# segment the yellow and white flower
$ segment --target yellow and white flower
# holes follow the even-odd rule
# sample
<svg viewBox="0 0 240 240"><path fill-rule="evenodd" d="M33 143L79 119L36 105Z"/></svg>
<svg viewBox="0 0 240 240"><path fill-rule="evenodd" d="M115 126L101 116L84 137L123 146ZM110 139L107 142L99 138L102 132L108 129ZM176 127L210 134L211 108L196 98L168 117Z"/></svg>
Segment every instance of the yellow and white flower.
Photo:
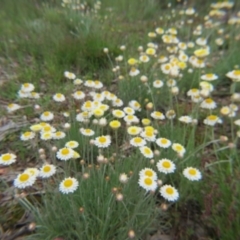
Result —
<svg viewBox="0 0 240 240"><path fill-rule="evenodd" d="M72 158L73 158L74 154L74 152L71 148L67 148L65 147L60 149L59 149L56 155L58 159L66 161Z"/></svg>
<svg viewBox="0 0 240 240"><path fill-rule="evenodd" d="M179 196L179 194L177 190L177 189L170 185L163 185L160 189L160 193L163 198L171 202L173 202L177 200L178 200Z"/></svg>
<svg viewBox="0 0 240 240"><path fill-rule="evenodd" d="M35 88L33 84L29 83L25 83L21 85L21 91L25 92L26 93L32 92L34 89Z"/></svg>
<svg viewBox="0 0 240 240"><path fill-rule="evenodd" d="M12 103L7 105L7 109L8 113L14 112L15 111L21 108L22 107L18 104Z"/></svg>
<svg viewBox="0 0 240 240"><path fill-rule="evenodd" d="M113 110L112 112L113 116L117 118L121 118L125 117L126 114L121 110Z"/></svg>
<svg viewBox="0 0 240 240"><path fill-rule="evenodd" d="M165 148L167 148L171 146L171 141L165 138L159 138L156 140L156 144L160 147Z"/></svg>
<svg viewBox="0 0 240 240"><path fill-rule="evenodd" d="M188 167L183 170L183 175L188 179L191 181L198 181L202 178L202 174L201 173L198 169L192 167Z"/></svg>
<svg viewBox="0 0 240 240"><path fill-rule="evenodd" d="M208 73L201 76L201 78L202 80L207 81L213 81L218 79L218 76L216 74L210 73Z"/></svg>
<svg viewBox="0 0 240 240"><path fill-rule="evenodd" d="M6 154L2 154L0 157L0 164L5 165L9 165L15 162L16 162L16 160L17 156L15 154L9 153L4 153Z"/></svg>
<svg viewBox="0 0 240 240"><path fill-rule="evenodd" d="M176 167L175 164L170 160L165 158L160 160L157 163L157 167L160 173L161 172L166 174L170 173L173 173L175 171Z"/></svg>
<svg viewBox="0 0 240 240"><path fill-rule="evenodd" d="M186 150L182 145L178 143L174 143L172 146L172 149L180 155L183 156L185 154Z"/></svg>
<svg viewBox="0 0 240 240"><path fill-rule="evenodd" d="M153 178L145 176L144 177L140 177L138 182L139 186L143 188L147 191L153 191L153 192L157 189L157 185L158 186L156 181Z"/></svg>
<svg viewBox="0 0 240 240"><path fill-rule="evenodd" d="M155 171L150 168L146 168L142 169L139 173L139 177L141 178L144 177L148 177L154 179L152 180L157 180L157 175Z"/></svg>
<svg viewBox="0 0 240 240"><path fill-rule="evenodd" d="M60 93L55 93L57 94L53 95L53 100L57 102L64 102L66 99L64 95Z"/></svg>
<svg viewBox="0 0 240 240"><path fill-rule="evenodd" d="M79 184L76 178L75 178L67 177L69 178L65 178L60 184L59 187L59 191L63 193L63 194L67 194L72 193L76 191L79 185Z"/></svg>
<svg viewBox="0 0 240 240"><path fill-rule="evenodd" d="M41 120L44 121L49 121L53 120L54 116L54 114L53 113L49 111L46 111L42 113L40 117Z"/></svg>
<svg viewBox="0 0 240 240"><path fill-rule="evenodd" d="M94 144L98 147L101 148L105 148L109 146L110 146L111 142L111 139L109 135L105 136L103 135L98 137L94 140Z"/></svg>
<svg viewBox="0 0 240 240"><path fill-rule="evenodd" d="M31 186L35 183L36 179L36 177L31 175L32 174L26 173L22 173L20 174L19 174L15 180L14 179L13 185L18 188L23 189L27 187Z"/></svg>
<svg viewBox="0 0 240 240"><path fill-rule="evenodd" d="M96 133L91 129L88 129L80 128L80 132L85 136L92 136Z"/></svg>
<svg viewBox="0 0 240 240"><path fill-rule="evenodd" d="M65 133L61 131L58 131L54 133L53 134L52 138L54 139L58 139L56 140L64 138L66 135Z"/></svg>
<svg viewBox="0 0 240 240"><path fill-rule="evenodd" d="M68 141L65 145L65 147L73 149L77 148L79 145L80 144L76 141Z"/></svg>
<svg viewBox="0 0 240 240"><path fill-rule="evenodd" d="M74 80L76 77L77 76L73 73L66 71L65 70L64 75L65 77L71 80Z"/></svg>
<svg viewBox="0 0 240 240"><path fill-rule="evenodd" d="M56 167L54 165L50 164L44 164L41 168L39 173L39 177L44 178L48 178L55 174L56 172Z"/></svg>
<svg viewBox="0 0 240 240"><path fill-rule="evenodd" d="M153 152L150 148L146 146L143 146L139 148L141 153L147 158L151 158L149 159L153 158Z"/></svg>
<svg viewBox="0 0 240 240"><path fill-rule="evenodd" d="M210 115L205 119L203 120L204 124L211 126L213 126L218 123L222 123L222 121L218 116L214 115Z"/></svg>
<svg viewBox="0 0 240 240"><path fill-rule="evenodd" d="M217 106L216 102L211 99L212 98L208 98L204 100L203 100L201 104L200 105L201 108L208 109L215 109Z"/></svg>
<svg viewBox="0 0 240 240"><path fill-rule="evenodd" d="M139 137L135 137L131 139L130 142L131 145L137 147L141 147L146 145L146 142L143 138Z"/></svg>
<svg viewBox="0 0 240 240"><path fill-rule="evenodd" d="M21 140L23 141L27 141L33 139L35 137L35 133L30 131L29 131L22 133L20 137Z"/></svg>

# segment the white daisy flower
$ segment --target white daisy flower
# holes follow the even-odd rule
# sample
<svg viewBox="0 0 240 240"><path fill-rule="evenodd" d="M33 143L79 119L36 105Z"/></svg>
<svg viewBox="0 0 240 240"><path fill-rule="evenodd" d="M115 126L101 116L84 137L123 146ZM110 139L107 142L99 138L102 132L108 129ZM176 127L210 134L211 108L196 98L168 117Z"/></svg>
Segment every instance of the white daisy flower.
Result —
<svg viewBox="0 0 240 240"><path fill-rule="evenodd" d="M170 185L165 185L160 188L160 193L163 198L169 201L173 202L177 200L178 200L179 196L179 194L176 188L175 188Z"/></svg>
<svg viewBox="0 0 240 240"><path fill-rule="evenodd" d="M217 106L216 102L215 102L210 98L208 98L204 100L200 105L201 108L208 109L215 109Z"/></svg>
<svg viewBox="0 0 240 240"><path fill-rule="evenodd" d="M150 168L146 168L142 169L139 173L139 177L141 178L142 177L148 177L154 179L152 180L157 180L157 175L155 171Z"/></svg>
<svg viewBox="0 0 240 240"><path fill-rule="evenodd" d="M77 80L76 78L73 82L74 85L80 85L84 82L82 80L77 78Z"/></svg>
<svg viewBox="0 0 240 240"><path fill-rule="evenodd" d="M110 136L106 135L108 136L100 136L95 139L94 142L95 145L100 148L105 148L109 146L110 146L111 142L111 140Z"/></svg>
<svg viewBox="0 0 240 240"><path fill-rule="evenodd" d="M151 158L149 159L153 158L153 153L151 149L148 147L144 146L139 148L141 153L147 158Z"/></svg>
<svg viewBox="0 0 240 240"><path fill-rule="evenodd" d="M73 98L77 100L81 100L85 98L85 93L81 91L77 91L72 94Z"/></svg>
<svg viewBox="0 0 240 240"><path fill-rule="evenodd" d="M213 126L218 123L222 123L222 121L218 116L214 115L210 115L205 119L203 120L204 124L211 126Z"/></svg>
<svg viewBox="0 0 240 240"><path fill-rule="evenodd" d="M8 113L14 112L15 111L21 108L22 107L18 104L12 103L7 105L7 109Z"/></svg>
<svg viewBox="0 0 240 240"><path fill-rule="evenodd" d="M76 115L76 120L80 122L89 122L89 120L93 114L92 113L92 112L91 112L86 111L82 112Z"/></svg>
<svg viewBox="0 0 240 240"><path fill-rule="evenodd" d="M95 80L94 82L94 86L92 86L96 89L99 89L103 87L103 83L98 80Z"/></svg>
<svg viewBox="0 0 240 240"><path fill-rule="evenodd" d="M187 92L187 96L193 97L198 96L199 96L200 92L199 89L195 88L192 89L191 89Z"/></svg>
<svg viewBox="0 0 240 240"><path fill-rule="evenodd" d="M156 181L152 178L146 176L144 177L140 177L139 181L138 182L139 186L143 188L147 191L155 191L157 189L157 185L158 186Z"/></svg>
<svg viewBox="0 0 240 240"><path fill-rule="evenodd" d="M80 128L80 132L85 136L92 136L96 133L91 129L88 129Z"/></svg>
<svg viewBox="0 0 240 240"><path fill-rule="evenodd" d="M50 164L44 164L41 168L39 173L39 177L44 178L48 178L55 174L56 172L56 167L54 165Z"/></svg>
<svg viewBox="0 0 240 240"><path fill-rule="evenodd" d="M34 132L28 131L23 133L22 133L20 137L20 138L22 141L26 141L30 140L34 138L36 134Z"/></svg>
<svg viewBox="0 0 240 240"><path fill-rule="evenodd" d="M116 100L112 101L112 106L116 107L120 107L123 106L123 101L121 99L117 98Z"/></svg>
<svg viewBox="0 0 240 240"><path fill-rule="evenodd" d="M183 170L183 175L188 179L191 181L198 181L202 178L202 174L201 173L198 169L192 167L188 167Z"/></svg>
<svg viewBox="0 0 240 240"><path fill-rule="evenodd" d="M140 134L140 133L142 130L142 128L137 126L131 126L129 127L128 127L127 131L129 135L133 135L134 136Z"/></svg>
<svg viewBox="0 0 240 240"><path fill-rule="evenodd" d="M192 122L192 117L188 116L181 116L180 118L179 116L179 121L186 123L187 123L187 124Z"/></svg>
<svg viewBox="0 0 240 240"><path fill-rule="evenodd" d="M73 149L78 147L79 145L80 144L76 141L68 141L65 145L65 147Z"/></svg>
<svg viewBox="0 0 240 240"><path fill-rule="evenodd" d="M139 137L135 137L131 139L130 142L131 145L137 147L141 147L146 145L146 142L143 138Z"/></svg>
<svg viewBox="0 0 240 240"><path fill-rule="evenodd" d="M65 178L60 184L59 187L59 191L63 193L64 194L72 193L76 191L79 185L78 180L74 178L68 177L69 178Z"/></svg>
<svg viewBox="0 0 240 240"><path fill-rule="evenodd" d="M95 85L93 80L87 80L84 82L84 86L91 88L94 88L94 84Z"/></svg>
<svg viewBox="0 0 240 240"><path fill-rule="evenodd" d="M113 110L112 112L113 116L117 118L121 118L125 117L126 114L122 111L120 110Z"/></svg>
<svg viewBox="0 0 240 240"><path fill-rule="evenodd" d="M217 75L212 73L207 73L209 74L205 74L201 76L201 79L205 81L213 81L219 78L218 77Z"/></svg>
<svg viewBox="0 0 240 240"><path fill-rule="evenodd" d="M21 85L21 91L25 92L26 93L32 92L34 89L35 88L33 84L29 83L25 83Z"/></svg>
<svg viewBox="0 0 240 240"><path fill-rule="evenodd" d="M165 118L164 114L159 111L155 111L150 114L152 118L156 119L157 120L164 120Z"/></svg>
<svg viewBox="0 0 240 240"><path fill-rule="evenodd" d="M71 80L75 79L76 77L77 76L73 73L66 71L65 70L64 75L65 77Z"/></svg>
<svg viewBox="0 0 240 240"><path fill-rule="evenodd" d="M53 113L49 111L46 111L42 113L40 117L41 120L44 121L49 121L53 120L54 116L54 114Z"/></svg>
<svg viewBox="0 0 240 240"><path fill-rule="evenodd" d="M42 132L40 136L40 139L43 140L51 140L53 138L54 134L53 132Z"/></svg>
<svg viewBox="0 0 240 240"><path fill-rule="evenodd" d="M186 151L184 147L180 144L176 143L175 142L172 146L172 149L180 155L183 156L184 155Z"/></svg>
<svg viewBox="0 0 240 240"><path fill-rule="evenodd" d="M144 138L144 139L148 141L153 142L156 140L156 134L155 136L154 131L150 130L146 130L142 132L141 132L140 136Z"/></svg>
<svg viewBox="0 0 240 240"><path fill-rule="evenodd" d="M10 153L6 153L1 155L0 156L0 164L5 165L9 165L15 162L16 162L16 160L17 156L14 154Z"/></svg>
<svg viewBox="0 0 240 240"><path fill-rule="evenodd" d="M153 83L153 87L156 88L160 88L164 85L163 81L159 80L155 80Z"/></svg>
<svg viewBox="0 0 240 240"><path fill-rule="evenodd" d="M170 147L172 143L171 142L171 141L165 138L158 138L156 141L156 143L159 147L166 148Z"/></svg>
<svg viewBox="0 0 240 240"><path fill-rule="evenodd" d="M136 111L141 111L141 106L139 102L135 100L131 100L128 105Z"/></svg>
<svg viewBox="0 0 240 240"><path fill-rule="evenodd" d="M73 158L74 154L74 151L70 148L65 148L67 147L59 149L56 155L58 159L63 160L65 161L70 159Z"/></svg>
<svg viewBox="0 0 240 240"><path fill-rule="evenodd" d="M52 138L57 140L60 139L64 138L66 135L65 133L61 131L56 131L58 132L53 133Z"/></svg>
<svg viewBox="0 0 240 240"><path fill-rule="evenodd" d="M22 173L20 174L19 174L15 180L14 179L13 185L18 188L23 189L27 187L31 186L35 183L36 179L36 177L31 175L32 174L26 173Z"/></svg>
<svg viewBox="0 0 240 240"><path fill-rule="evenodd" d="M128 115L124 117L124 121L129 124L134 123L139 123L139 119L134 115Z"/></svg>
<svg viewBox="0 0 240 240"><path fill-rule="evenodd" d="M166 173L164 174L173 173L175 171L176 167L175 164L170 160L165 158L160 160L159 160L157 164L157 169L158 167L159 172Z"/></svg>
<svg viewBox="0 0 240 240"><path fill-rule="evenodd" d="M135 114L135 110L133 108L129 107L124 107L123 110L127 115L134 115Z"/></svg>
<svg viewBox="0 0 240 240"><path fill-rule="evenodd" d="M57 94L53 95L53 100L57 102L62 102L66 100L65 96L64 95L60 93L55 93Z"/></svg>

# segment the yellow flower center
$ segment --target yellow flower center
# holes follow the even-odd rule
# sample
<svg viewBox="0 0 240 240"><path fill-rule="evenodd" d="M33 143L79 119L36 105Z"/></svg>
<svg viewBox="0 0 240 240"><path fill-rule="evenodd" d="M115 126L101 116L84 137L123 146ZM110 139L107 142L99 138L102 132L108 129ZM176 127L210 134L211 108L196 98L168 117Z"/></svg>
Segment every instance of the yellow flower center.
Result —
<svg viewBox="0 0 240 240"><path fill-rule="evenodd" d="M209 117L208 115L208 119L213 121L217 120L218 117L214 115L210 115Z"/></svg>
<svg viewBox="0 0 240 240"><path fill-rule="evenodd" d="M146 170L145 173L146 176L150 177L154 176L153 175L152 171L148 170Z"/></svg>
<svg viewBox="0 0 240 240"><path fill-rule="evenodd" d="M70 151L68 150L70 149L65 148L64 149L63 148L61 152L62 154L63 155L68 155Z"/></svg>
<svg viewBox="0 0 240 240"><path fill-rule="evenodd" d="M49 172L51 169L51 167L47 165L48 166L44 166L43 171L45 172Z"/></svg>
<svg viewBox="0 0 240 240"><path fill-rule="evenodd" d="M10 154L7 154L3 155L2 159L3 161L7 161L11 160L11 155Z"/></svg>
<svg viewBox="0 0 240 240"><path fill-rule="evenodd" d="M137 138L134 138L134 142L137 143L141 143L142 141L143 140L139 137L135 137Z"/></svg>
<svg viewBox="0 0 240 240"><path fill-rule="evenodd" d="M22 175L21 173L19 180L22 182L24 182L28 180L30 176L28 175L30 174L24 173Z"/></svg>
<svg viewBox="0 0 240 240"><path fill-rule="evenodd" d="M197 172L195 169L190 169L189 172L189 174L195 176Z"/></svg>
<svg viewBox="0 0 240 240"><path fill-rule="evenodd" d="M89 101L88 100L85 104L86 109L87 108L91 108L92 107L92 103Z"/></svg>
<svg viewBox="0 0 240 240"><path fill-rule="evenodd" d="M212 78L214 76L211 72L210 74L206 74L207 79L208 78Z"/></svg>
<svg viewBox="0 0 240 240"><path fill-rule="evenodd" d="M67 188L71 187L73 184L73 180L72 179L69 179L65 180L63 185Z"/></svg>
<svg viewBox="0 0 240 240"><path fill-rule="evenodd" d="M163 167L166 168L170 168L171 165L169 161L164 161L162 164Z"/></svg>
<svg viewBox="0 0 240 240"><path fill-rule="evenodd" d="M162 139L161 140L162 145L163 144L167 144L168 142L168 140L164 138Z"/></svg>
<svg viewBox="0 0 240 240"><path fill-rule="evenodd" d="M45 116L49 116L51 114L48 112L44 112L43 115Z"/></svg>
<svg viewBox="0 0 240 240"><path fill-rule="evenodd" d="M170 195L172 195L174 192L173 188L169 187L166 188L166 193Z"/></svg>
<svg viewBox="0 0 240 240"><path fill-rule="evenodd" d="M28 86L29 88L29 84L27 83L23 84L23 86L27 88Z"/></svg>
<svg viewBox="0 0 240 240"><path fill-rule="evenodd" d="M240 76L240 70L235 70L233 73L234 75L239 76Z"/></svg>
<svg viewBox="0 0 240 240"><path fill-rule="evenodd" d="M206 101L205 102L209 104L213 103L213 100L209 98L204 100Z"/></svg>
<svg viewBox="0 0 240 240"><path fill-rule="evenodd" d="M150 186L151 184L152 186L153 180L150 178L145 178L144 181L145 184Z"/></svg>
<svg viewBox="0 0 240 240"><path fill-rule="evenodd" d="M101 143L105 143L107 141L106 137L99 137L99 142Z"/></svg>
<svg viewBox="0 0 240 240"><path fill-rule="evenodd" d="M153 132L154 131L147 131L145 132L146 136L151 137L154 135Z"/></svg>
<svg viewBox="0 0 240 240"><path fill-rule="evenodd" d="M51 126L47 126L42 129L47 132L47 131L51 131Z"/></svg>
<svg viewBox="0 0 240 240"><path fill-rule="evenodd" d="M176 151L182 151L183 148L181 147L183 146L177 145L176 147Z"/></svg>
<svg viewBox="0 0 240 240"><path fill-rule="evenodd" d="M22 135L24 135L24 137L28 137L31 136L31 132L26 132Z"/></svg>
<svg viewBox="0 0 240 240"><path fill-rule="evenodd" d="M144 148L145 155L146 154L151 154L151 150L148 148Z"/></svg>

